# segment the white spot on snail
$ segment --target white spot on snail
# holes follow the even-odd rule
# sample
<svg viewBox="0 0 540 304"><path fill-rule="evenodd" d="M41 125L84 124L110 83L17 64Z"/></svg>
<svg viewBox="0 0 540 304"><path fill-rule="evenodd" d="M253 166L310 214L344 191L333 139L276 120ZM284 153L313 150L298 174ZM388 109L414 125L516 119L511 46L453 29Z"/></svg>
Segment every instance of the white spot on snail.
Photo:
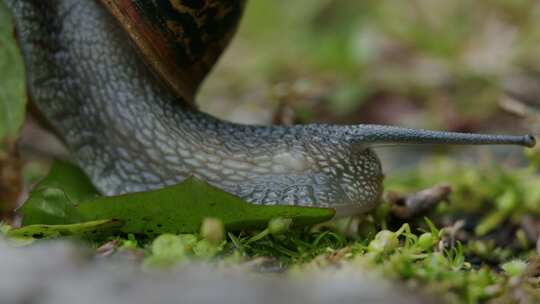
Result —
<svg viewBox="0 0 540 304"><path fill-rule="evenodd" d="M337 169L339 169L341 171L345 170L345 168L342 164L338 163L335 164L335 165Z"/></svg>
<svg viewBox="0 0 540 304"><path fill-rule="evenodd" d="M257 167L253 168L253 170L254 173L265 174L270 173L270 170L268 168L260 167Z"/></svg>
<svg viewBox="0 0 540 304"><path fill-rule="evenodd" d="M177 146L178 150L183 150L187 149L187 147L185 143L181 141L176 141L175 144Z"/></svg>
<svg viewBox="0 0 540 304"><path fill-rule="evenodd" d="M123 148L119 147L117 147L117 151L118 153L122 158L129 159L129 154L127 150Z"/></svg>
<svg viewBox="0 0 540 304"><path fill-rule="evenodd" d="M146 146L152 146L152 143L148 141L148 137L147 139L143 134L135 132L135 139L139 141L141 143Z"/></svg>
<svg viewBox="0 0 540 304"><path fill-rule="evenodd" d="M180 161L180 159L176 156L172 155L168 155L164 157L167 162L174 163L179 163Z"/></svg>
<svg viewBox="0 0 540 304"><path fill-rule="evenodd" d="M326 160L326 156L322 154L319 154L315 155L316 157L319 161L323 161Z"/></svg>
<svg viewBox="0 0 540 304"><path fill-rule="evenodd" d="M308 196L306 195L307 196L303 196L298 199L298 204L302 206L310 206L314 204L313 200Z"/></svg>
<svg viewBox="0 0 540 304"><path fill-rule="evenodd" d="M161 151L154 149L150 149L148 150L147 151L147 155L153 160L159 162L161 160L162 156Z"/></svg>
<svg viewBox="0 0 540 304"><path fill-rule="evenodd" d="M262 156L257 156L253 158L253 160L255 163L266 162L270 161L271 160L269 156L267 155L260 155Z"/></svg>
<svg viewBox="0 0 540 304"><path fill-rule="evenodd" d="M229 179L233 181L244 181L245 179L244 177L237 175L231 175L227 177Z"/></svg>
<svg viewBox="0 0 540 304"><path fill-rule="evenodd" d="M220 182L221 186L224 190L231 189L236 189L237 183L232 181L225 180L221 180Z"/></svg>
<svg viewBox="0 0 540 304"><path fill-rule="evenodd" d="M191 158L187 159L184 160L185 163L194 167L198 167L200 166L200 162L195 159Z"/></svg>
<svg viewBox="0 0 540 304"><path fill-rule="evenodd" d="M272 170L274 173L278 173L279 174L287 172L287 168L283 165L279 164L276 164L272 166Z"/></svg>
<svg viewBox="0 0 540 304"><path fill-rule="evenodd" d="M229 175L234 173L234 170L228 169L226 168L222 170L222 173L225 175Z"/></svg>
<svg viewBox="0 0 540 304"><path fill-rule="evenodd" d="M168 133L166 132L163 133L159 132L155 132L155 135L154 135L159 141L163 142L167 142L169 139L167 137Z"/></svg>
<svg viewBox="0 0 540 304"><path fill-rule="evenodd" d="M222 158L227 158L228 156L228 154L221 150L217 150L216 149L215 154Z"/></svg>
<svg viewBox="0 0 540 304"><path fill-rule="evenodd" d="M259 163L256 165L260 165L259 166L268 168L272 167L272 162L268 161L266 161L264 162Z"/></svg>
<svg viewBox="0 0 540 304"><path fill-rule="evenodd" d="M219 176L209 171L205 170L198 170L198 173L206 178L206 179L211 180L215 180L219 179Z"/></svg>
<svg viewBox="0 0 540 304"><path fill-rule="evenodd" d="M206 162L208 160L206 156L207 155L201 154L194 154L194 157L198 160L203 161L201 162Z"/></svg>
<svg viewBox="0 0 540 304"><path fill-rule="evenodd" d="M127 161L119 161L118 164L118 166L124 170L124 171L128 173L132 173L137 172L137 171L134 165L131 163Z"/></svg>
<svg viewBox="0 0 540 304"><path fill-rule="evenodd" d="M190 170L188 168L185 164L181 163L177 163L175 164L168 164L168 167L175 172L186 172Z"/></svg>
<svg viewBox="0 0 540 304"><path fill-rule="evenodd" d="M291 205L295 205L295 197L292 195L285 195L282 199L283 203L286 204Z"/></svg>
<svg viewBox="0 0 540 304"><path fill-rule="evenodd" d="M320 161L319 164L319 166L324 167L328 167L329 165L329 163L325 161Z"/></svg>
<svg viewBox="0 0 540 304"><path fill-rule="evenodd" d="M236 174L243 177L247 177L248 176L248 172L240 170L236 171Z"/></svg>
<svg viewBox="0 0 540 304"><path fill-rule="evenodd" d="M207 142L209 145L220 146L221 144L220 140L217 138L209 138L208 137Z"/></svg>
<svg viewBox="0 0 540 304"><path fill-rule="evenodd" d="M222 164L227 167L234 169L245 170L250 169L251 166L247 163L229 159L227 159L223 161L222 160Z"/></svg>
<svg viewBox="0 0 540 304"><path fill-rule="evenodd" d="M173 155L175 154L175 150L169 145L161 142L158 142L158 148L165 154Z"/></svg>
<svg viewBox="0 0 540 304"><path fill-rule="evenodd" d="M206 166L211 169L216 171L220 171L223 167L219 164L211 163L207 163Z"/></svg>
<svg viewBox="0 0 540 304"><path fill-rule="evenodd" d="M150 172L142 172L142 176L145 180L146 181L152 183L157 183L161 181L159 177L156 175Z"/></svg>
<svg viewBox="0 0 540 304"><path fill-rule="evenodd" d="M178 152L182 157L187 158L191 156L191 152L188 150L181 149L177 150Z"/></svg>
<svg viewBox="0 0 540 304"><path fill-rule="evenodd" d="M248 157L249 156L245 153L235 153L235 157L240 159L244 159Z"/></svg>
<svg viewBox="0 0 540 304"><path fill-rule="evenodd" d="M207 155L207 157L208 161L213 162L219 162L220 160L217 156L213 155Z"/></svg>
<svg viewBox="0 0 540 304"><path fill-rule="evenodd" d="M279 197L278 193L274 191L269 191L266 196L268 196L266 197L273 200L277 200Z"/></svg>
<svg viewBox="0 0 540 304"><path fill-rule="evenodd" d="M294 171L305 171L310 165L304 155L300 153L294 152L283 152L275 155L272 159L274 164L272 167L273 171L277 173L282 173L288 169Z"/></svg>

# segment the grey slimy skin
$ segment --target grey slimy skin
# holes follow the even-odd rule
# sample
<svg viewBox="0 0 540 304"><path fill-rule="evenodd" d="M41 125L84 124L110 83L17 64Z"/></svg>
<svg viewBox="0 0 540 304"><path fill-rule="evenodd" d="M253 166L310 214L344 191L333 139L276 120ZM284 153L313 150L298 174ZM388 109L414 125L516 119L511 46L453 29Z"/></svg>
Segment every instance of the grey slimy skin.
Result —
<svg viewBox="0 0 540 304"><path fill-rule="evenodd" d="M80 166L103 194L112 195L154 189L175 184L193 175L255 204L288 204L317 207L339 207L347 213L363 212L375 207L382 191L382 172L379 160L369 147L384 144L511 144L534 146L534 138L529 136L478 135L408 129L387 126L367 125L346 126L317 124L290 126L260 126L236 124L223 121L184 105L155 75L145 63L127 35L105 8L96 0L5 0L12 12L25 62L30 96L33 102L61 136L71 153L74 162Z"/></svg>

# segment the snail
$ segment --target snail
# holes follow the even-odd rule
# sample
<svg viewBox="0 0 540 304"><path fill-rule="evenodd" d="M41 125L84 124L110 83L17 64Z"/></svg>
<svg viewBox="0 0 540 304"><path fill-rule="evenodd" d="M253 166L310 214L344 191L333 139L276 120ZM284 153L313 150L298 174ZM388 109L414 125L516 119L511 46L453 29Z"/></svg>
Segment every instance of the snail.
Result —
<svg viewBox="0 0 540 304"><path fill-rule="evenodd" d="M155 189L176 184L192 175L252 203L268 205L281 204L315 207L330 207L347 214L366 212L376 206L381 194L383 175L380 162L371 147L383 144L512 144L532 147L535 143L534 136L488 135L432 131L377 125L343 125L315 124L284 126L245 125L224 121L197 110L194 101L197 89L229 42L242 15L245 1L231 0L155 0L4 0L14 16L16 32L26 66L29 97L41 115L46 119L68 148L74 161L89 177L98 190L107 196Z"/></svg>

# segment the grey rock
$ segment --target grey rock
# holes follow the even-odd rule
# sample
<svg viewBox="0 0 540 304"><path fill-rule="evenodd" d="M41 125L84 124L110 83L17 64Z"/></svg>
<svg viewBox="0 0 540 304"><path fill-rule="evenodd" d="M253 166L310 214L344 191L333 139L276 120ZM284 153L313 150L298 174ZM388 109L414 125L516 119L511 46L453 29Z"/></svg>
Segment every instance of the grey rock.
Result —
<svg viewBox="0 0 540 304"><path fill-rule="evenodd" d="M347 268L330 270L300 278L279 274L265 274L229 269L223 269L207 264L191 264L172 271L162 272L143 272L135 265L110 259L97 259L83 250L77 244L61 241L57 241L24 247L16 248L0 242L0 260L2 266L0 280L0 303L84 304L89 303L224 303L413 303L428 303L423 297L367 273Z"/></svg>

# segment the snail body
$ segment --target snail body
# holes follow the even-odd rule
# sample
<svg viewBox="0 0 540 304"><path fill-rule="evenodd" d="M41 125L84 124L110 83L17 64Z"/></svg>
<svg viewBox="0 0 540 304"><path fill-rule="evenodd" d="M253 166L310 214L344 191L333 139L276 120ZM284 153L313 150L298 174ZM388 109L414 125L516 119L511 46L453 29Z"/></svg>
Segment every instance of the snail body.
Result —
<svg viewBox="0 0 540 304"><path fill-rule="evenodd" d="M533 136L480 135L432 131L373 125L354 125L350 126L319 124L288 126L262 126L237 124L221 120L197 110L193 102L196 90L227 44L237 25L243 6L243 1L154 1L132 0L5 0L13 14L27 72L27 83L31 100L60 136L70 151L74 162L79 165L103 194L112 195L149 190L175 184L192 175L255 204L286 204L316 207L333 207L346 213L363 212L375 207L382 191L382 168L370 146L390 143L443 144L502 144L535 145Z"/></svg>

